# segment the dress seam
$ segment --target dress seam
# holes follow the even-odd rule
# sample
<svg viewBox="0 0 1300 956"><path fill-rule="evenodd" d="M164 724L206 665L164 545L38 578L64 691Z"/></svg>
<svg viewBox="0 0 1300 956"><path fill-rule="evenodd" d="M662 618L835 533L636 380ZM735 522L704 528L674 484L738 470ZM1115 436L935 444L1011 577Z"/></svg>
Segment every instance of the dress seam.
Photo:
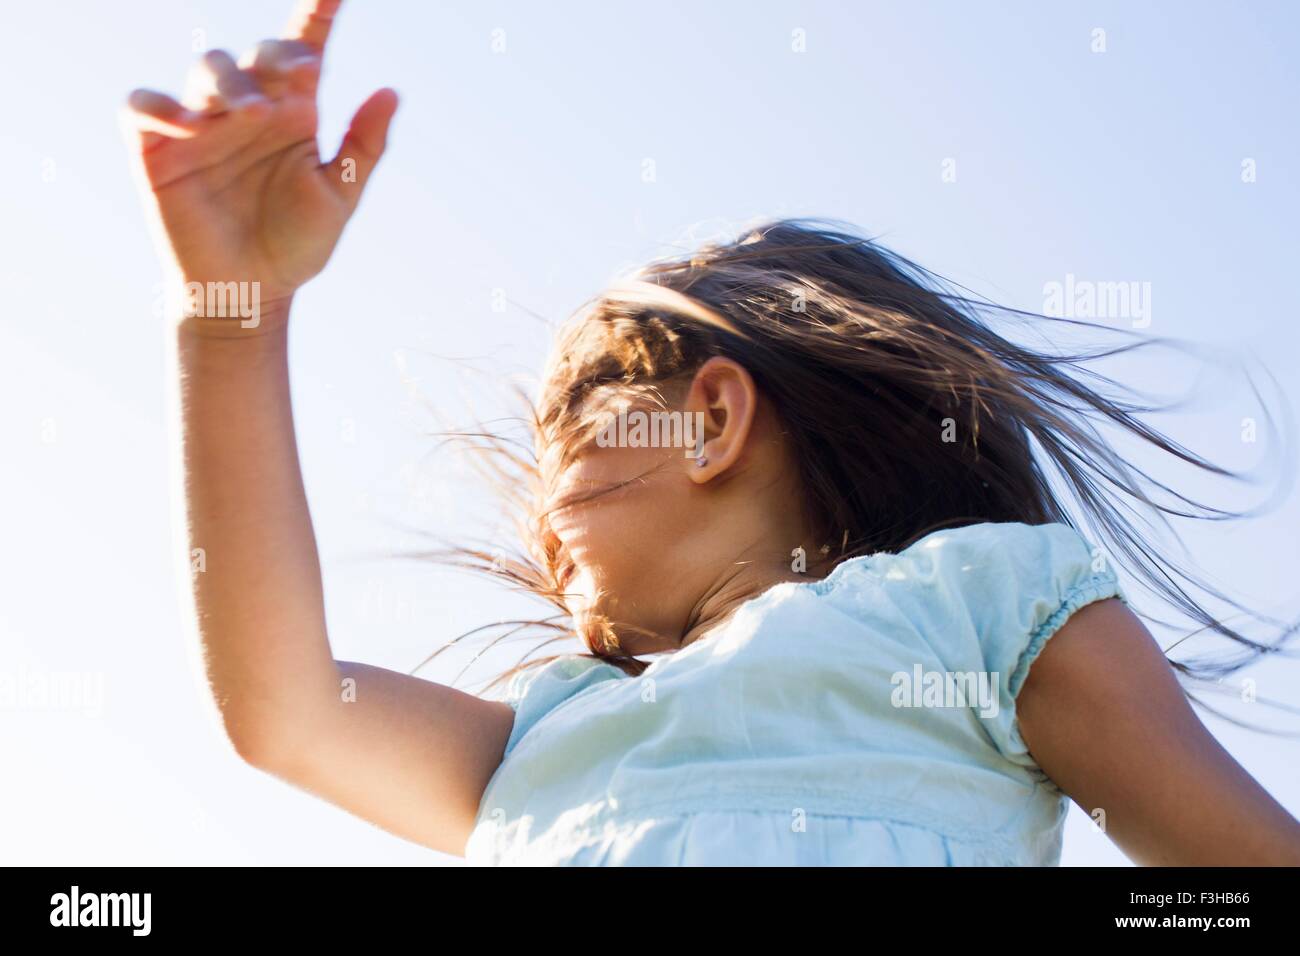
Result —
<svg viewBox="0 0 1300 956"><path fill-rule="evenodd" d="M1048 639L1061 629L1072 615L1083 607L1100 600L1116 597L1125 600L1117 579L1112 571L1096 573L1067 590L1056 610L1033 631L1015 669L1008 681L1008 691L1013 699L1017 696L1031 666L1043 649Z"/></svg>
<svg viewBox="0 0 1300 956"><path fill-rule="evenodd" d="M983 826L963 826L915 812L888 800L865 799L860 795L847 795L833 791L810 791L803 789L797 792L746 789L734 791L714 791L707 797L680 797L663 800L629 803L621 800L610 804L575 828L574 832L587 831L608 822L616 824L628 815L678 817L709 813L752 813L781 815L797 807L812 816L848 818L867 822L894 823L928 831L962 843L1010 850L1012 844L1000 831L1014 826L1019 818L1008 822L996 830ZM723 805L711 802L711 798L721 798ZM1036 795L1040 786L1036 784L1032 787Z"/></svg>

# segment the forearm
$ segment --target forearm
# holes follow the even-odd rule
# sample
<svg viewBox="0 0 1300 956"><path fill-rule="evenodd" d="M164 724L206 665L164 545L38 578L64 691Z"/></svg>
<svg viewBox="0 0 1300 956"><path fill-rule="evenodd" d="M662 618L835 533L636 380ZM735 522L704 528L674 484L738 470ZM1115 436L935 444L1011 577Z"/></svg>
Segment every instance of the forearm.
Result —
<svg viewBox="0 0 1300 956"><path fill-rule="evenodd" d="M193 575L195 609L208 680L231 739L246 756L310 722L312 711L338 690L338 675L327 640L319 562L297 456L287 370L287 304L281 312L267 314L254 334L216 334L185 322L177 329L176 356L179 384L184 483L189 546L201 569Z"/></svg>

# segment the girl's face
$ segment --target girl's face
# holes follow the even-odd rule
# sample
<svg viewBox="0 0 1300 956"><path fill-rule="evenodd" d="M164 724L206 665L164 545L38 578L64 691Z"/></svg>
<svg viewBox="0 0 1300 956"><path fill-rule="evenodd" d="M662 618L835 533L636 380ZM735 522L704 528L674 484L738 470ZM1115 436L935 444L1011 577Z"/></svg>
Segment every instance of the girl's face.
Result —
<svg viewBox="0 0 1300 956"><path fill-rule="evenodd" d="M593 446L576 457L556 478L548 501L551 529L559 542L564 556L573 566L572 578L564 583L569 605L578 621L595 611L620 626L621 643L630 654L671 649L638 633L641 628L662 635L681 635L690 614L690 585L695 569L690 548L699 546L698 489L685 470L694 464L678 449Z"/></svg>
<svg viewBox="0 0 1300 956"><path fill-rule="evenodd" d="M712 622L722 608L781 580L798 579L790 570L790 552L797 547L812 547L802 523L794 467L775 414L757 393L747 372L733 361L715 358L702 365L678 409L699 424L703 438L703 463L682 447L600 447L594 443L546 474L548 521L561 550L561 564L572 563L573 574L563 582L568 605L581 629L585 615L602 614L615 628L623 651L634 655L676 649L696 626Z"/></svg>

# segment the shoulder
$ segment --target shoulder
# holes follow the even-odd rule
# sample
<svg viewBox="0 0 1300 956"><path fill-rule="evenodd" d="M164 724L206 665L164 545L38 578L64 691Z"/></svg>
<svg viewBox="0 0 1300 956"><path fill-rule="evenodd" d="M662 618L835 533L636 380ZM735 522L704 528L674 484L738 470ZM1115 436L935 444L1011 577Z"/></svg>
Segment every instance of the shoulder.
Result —
<svg viewBox="0 0 1300 956"><path fill-rule="evenodd" d="M1018 621L1042 626L1045 618L1066 603L1082 606L1090 595L1112 596L1118 592L1117 578L1108 555L1073 528L1064 524L983 523L929 533L899 554L903 576L909 574L939 592L941 596L971 613L976 619L1005 625L1009 614Z"/></svg>
<svg viewBox="0 0 1300 956"><path fill-rule="evenodd" d="M919 539L898 555L916 562L939 564L958 560L962 562L960 570L977 575L995 572L1038 573L1046 572L1052 574L1077 571L1085 567L1104 571L1105 555L1076 529L1063 523L1031 524L1008 523L980 523L932 532Z"/></svg>
<svg viewBox="0 0 1300 956"><path fill-rule="evenodd" d="M927 535L904 553L912 555L907 565L928 583L917 592L928 597L915 603L926 624L926 639L942 658L990 675L999 690L1000 707L996 716L985 724L991 738L1005 756L1026 766L1034 766L1018 726L1016 701L1036 660L1069 624L1071 633L1113 627L1116 615L1141 628L1124 605L1128 602L1108 554L1073 527L1058 523L1036 525L1000 523L969 526Z"/></svg>
<svg viewBox="0 0 1300 956"><path fill-rule="evenodd" d="M985 523L936 532L913 544L904 554L911 554L919 575L928 581L936 603L949 614L969 622L988 658L1009 669L1008 680L1012 696L1017 692L1030 662L1047 640L1081 607L1108 598L1126 600L1109 556L1076 529L1064 524Z"/></svg>
<svg viewBox="0 0 1300 956"><path fill-rule="evenodd" d="M1068 524L982 523L931 532L897 553L883 553L852 559L839 566L819 589L825 592L849 590L876 584L886 587L892 599L917 611L947 618L954 614L969 618L976 627L1006 630L1017 622L1040 626L1066 603L1082 606L1091 595L1112 596L1119 594L1117 578L1108 554Z"/></svg>
<svg viewBox="0 0 1300 956"><path fill-rule="evenodd" d="M571 687L604 668L621 673L610 664L590 656L581 654L566 654L549 659L523 664L509 679L502 700L517 710L523 701L547 688Z"/></svg>
<svg viewBox="0 0 1300 956"><path fill-rule="evenodd" d="M547 714L585 688L607 680L620 679L626 676L618 667L591 656L579 654L565 654L540 663L526 665L511 678L502 699L515 711L515 723L506 747L507 754L525 733Z"/></svg>

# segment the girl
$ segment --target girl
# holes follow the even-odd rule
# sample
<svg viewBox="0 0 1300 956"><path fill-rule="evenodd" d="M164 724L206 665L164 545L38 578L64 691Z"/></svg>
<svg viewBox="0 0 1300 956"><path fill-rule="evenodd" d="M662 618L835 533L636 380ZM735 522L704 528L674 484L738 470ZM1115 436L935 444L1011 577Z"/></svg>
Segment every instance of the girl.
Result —
<svg viewBox="0 0 1300 956"><path fill-rule="evenodd" d="M332 657L326 634L319 568L296 455L285 344L295 291L323 268L383 150L396 96L383 89L362 105L333 161L317 156L315 98L323 50L338 2L307 2L284 40L264 42L239 64L220 51L205 55L182 101L140 90L130 96L141 167L183 298L175 327L190 542L207 556L194 593L208 676L230 740L243 759L405 837L476 862L563 864L1055 864L1068 795L1136 861L1154 864L1300 864L1300 825L1222 750L1196 718L1160 649L1127 605L1108 556L1071 527L1063 501L1072 499L1131 571L1205 626L1264 651L1211 618L1187 594L1188 576L1152 555L1122 513L1223 515L1185 499L1158 505L1153 480L1126 465L1098 436L1099 418L1205 469L1213 467L1136 421L1137 407L1103 397L1079 360L1026 350L991 332L976 308L869 241L800 223L776 223L687 259L657 264L598 297L563 332L536 410L527 558L491 562L494 570L557 602L589 649L516 671L501 701ZM635 414L699 427L698 442L651 442ZM253 290L236 310L212 290Z"/></svg>

